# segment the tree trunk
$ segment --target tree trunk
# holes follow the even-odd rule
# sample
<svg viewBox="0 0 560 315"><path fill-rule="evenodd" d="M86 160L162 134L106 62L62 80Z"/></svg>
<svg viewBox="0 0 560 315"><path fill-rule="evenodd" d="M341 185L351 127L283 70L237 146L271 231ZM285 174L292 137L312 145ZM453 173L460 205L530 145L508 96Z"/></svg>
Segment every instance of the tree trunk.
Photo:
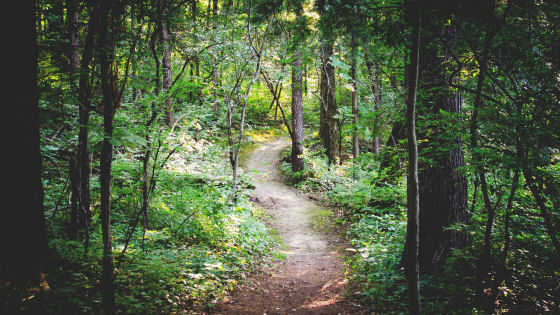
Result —
<svg viewBox="0 0 560 315"><path fill-rule="evenodd" d="M354 32L351 37L352 46L351 49L351 69L352 91L352 108L354 128L352 136L352 147L353 157L356 158L359 156L360 151L359 144L358 127L359 119L358 104L358 100L356 70L357 48L356 40Z"/></svg>
<svg viewBox="0 0 560 315"><path fill-rule="evenodd" d="M115 310L115 291L113 258L111 228L111 196L112 172L113 146L110 141L113 135L113 123L114 115L118 106L119 92L117 85L117 75L116 66L114 63L114 47L113 38L116 35L111 26L113 21L118 20L119 16L115 4L113 0L105 0L100 3L101 11L99 33L100 49L99 54L104 107L103 112L104 139L102 146L100 166L100 198L101 208L100 215L102 228L103 250L102 295L102 307L105 314L113 314Z"/></svg>
<svg viewBox="0 0 560 315"><path fill-rule="evenodd" d="M421 9L419 3L415 3L417 12L413 30L411 48L411 74L409 78L409 85L407 107L408 154L409 158L407 185L408 215L407 224L407 241L408 245L407 273L409 304L409 314L421 314L420 288L419 283L419 227L420 220L419 213L419 189L418 166L418 151L415 126L416 108L416 99L419 65L419 51L421 19Z"/></svg>
<svg viewBox="0 0 560 315"><path fill-rule="evenodd" d="M450 255L453 248L462 248L468 244L467 234L456 228L448 228L453 225L467 223L467 184L465 176L459 170L465 166L461 139L458 134L452 139L443 140L444 135L436 123L429 123L427 127L437 131L428 134L424 131L423 138L428 139L422 150L424 157L432 161L430 164L422 163L419 174L420 224L419 261L421 271L427 273L435 273L439 271L446 258ZM431 32L426 39L422 39L422 53L424 63L420 65L422 76L421 82L425 83L418 88L424 89L423 103L425 112L438 115L441 111L452 114L460 114L462 109L461 95L449 87L449 83L457 79L450 76L451 71L445 67L451 63L453 46L457 36L456 26L452 25L442 27L440 21L442 17L437 16L431 20ZM441 36L445 43L438 54L438 48L431 44ZM437 147L445 145L445 154L438 153L443 149Z"/></svg>
<svg viewBox="0 0 560 315"><path fill-rule="evenodd" d="M291 163L292 172L302 171L304 167L303 154L303 106L302 73L302 59L300 49L295 54L295 58L292 70L292 140Z"/></svg>
<svg viewBox="0 0 560 315"><path fill-rule="evenodd" d="M79 53L78 49L79 41L77 26L78 26L79 18L78 5L77 0L68 0L67 5L68 9L67 13L68 25L69 49L70 67L74 70L78 69L79 65Z"/></svg>
<svg viewBox="0 0 560 315"><path fill-rule="evenodd" d="M0 213L0 245L2 249L2 259L0 259L0 283L13 279L17 283L37 278L39 270L46 265L48 254L47 237L43 209L43 187L41 179L41 160L39 122L39 111L37 79L37 60L36 5L35 1L14 2L11 25L16 32L7 32L5 40L17 47L26 47L27 49L14 49L9 51L6 60L10 61L7 65L10 78L5 84L6 93L4 103L10 105L5 107L5 115L9 120L10 135L7 139L6 148L10 149L6 163L8 171L4 178L9 179L4 192L7 199L3 201L5 205Z"/></svg>
<svg viewBox="0 0 560 315"><path fill-rule="evenodd" d="M78 156L78 176L80 181L79 186L80 193L79 202L79 214L78 218L80 228L84 230L84 253L87 255L89 244L89 228L91 217L90 205L91 201L90 190L90 164L89 141L88 137L89 131L89 114L91 102L90 94L91 88L89 78L90 72L89 68L93 57L94 35L98 26L98 16L97 7L93 7L91 11L85 43L82 54L80 69L78 93L79 109L79 123L80 127L79 131Z"/></svg>
<svg viewBox="0 0 560 315"><path fill-rule="evenodd" d="M68 54L70 62L70 77L71 85L75 86L75 76L79 66L78 35L77 26L79 15L78 8L76 0L69 0L67 3L67 24L69 44L68 50ZM76 159L76 155L72 154L70 161L70 168L69 173L71 185L71 218L69 226L69 237L72 239L76 239L78 228L79 204L80 188L79 184L80 182L78 166Z"/></svg>
<svg viewBox="0 0 560 315"><path fill-rule="evenodd" d="M339 144L339 126L337 118L334 117L338 112L336 100L335 69L330 60L334 53L333 40L327 39L323 41L322 50L321 83L321 96L323 108L321 110L321 133L325 147L327 156L329 161L329 165L337 162L340 157Z"/></svg>
<svg viewBox="0 0 560 315"><path fill-rule="evenodd" d="M159 20L161 31L161 41L163 48L162 65L163 75L162 88L164 92L168 92L171 86L172 80L171 58L171 54L169 46L169 41L168 26L164 19L166 8L166 0L160 0L160 13ZM174 112L172 103L171 98L167 96L165 99L165 104L166 120L168 125L173 125L174 121Z"/></svg>

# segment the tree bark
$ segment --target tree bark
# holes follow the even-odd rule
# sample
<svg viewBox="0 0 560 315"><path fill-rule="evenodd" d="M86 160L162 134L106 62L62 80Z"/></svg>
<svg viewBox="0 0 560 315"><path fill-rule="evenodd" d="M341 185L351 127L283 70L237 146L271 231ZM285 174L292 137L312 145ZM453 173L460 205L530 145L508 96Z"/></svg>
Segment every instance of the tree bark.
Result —
<svg viewBox="0 0 560 315"><path fill-rule="evenodd" d="M334 53L333 39L324 39L322 46L322 53L321 80L320 84L322 104L320 121L321 125L321 134L326 151L326 154L329 161L329 165L337 162L340 157L339 144L339 127L338 120L334 117L338 112L336 100L335 70L330 60Z"/></svg>
<svg viewBox="0 0 560 315"><path fill-rule="evenodd" d="M427 160L431 160L431 164L423 163L420 167L419 179L420 213L420 231L419 258L420 270L425 273L435 273L439 272L443 263L454 248L462 248L468 244L468 236L459 228L450 228L451 225L466 224L468 219L467 204L467 184L465 176L461 173L460 169L465 166L460 135L455 135L450 140L448 135L444 135L440 127L435 123L428 121L428 128L436 131L429 133L424 132L423 137L428 139L422 150L424 156ZM421 63L421 84L419 88L424 90L423 104L425 113L439 115L440 111L452 114L460 114L462 109L461 94L448 86L457 78L451 77L451 70L446 68L452 61L453 46L457 38L457 28L454 24L442 27L440 21L444 16L432 16L430 21L431 33L427 36L423 35L421 53L424 56ZM437 42L438 37L445 42L441 48L434 47L433 42ZM445 146L445 154L437 153L442 151L441 145Z"/></svg>
<svg viewBox="0 0 560 315"><path fill-rule="evenodd" d="M292 140L291 163L292 172L302 171L304 167L303 154L303 110L302 61L301 53L299 50L295 52L295 58L292 70Z"/></svg>
<svg viewBox="0 0 560 315"><path fill-rule="evenodd" d="M100 166L100 198L101 208L100 215L102 227L103 251L102 296L102 307L105 314L113 314L115 310L115 295L114 272L111 229L111 197L112 175L113 146L111 142L114 127L113 124L114 115L118 106L119 92L117 85L117 78L118 74L114 60L114 44L113 40L116 33L112 28L113 22L119 19L118 4L113 0L105 0L100 3L101 9L99 33L100 50L99 54L104 107L103 112L104 139L102 146Z"/></svg>
<svg viewBox="0 0 560 315"><path fill-rule="evenodd" d="M168 26L164 19L166 12L166 0L160 0L160 13L159 20L161 32L161 41L163 49L162 64L163 75L162 86L162 90L167 93L171 87L172 79L171 58L171 54L169 46L169 41ZM165 102L166 120L168 125L174 125L174 111L171 99L170 97L166 97Z"/></svg>

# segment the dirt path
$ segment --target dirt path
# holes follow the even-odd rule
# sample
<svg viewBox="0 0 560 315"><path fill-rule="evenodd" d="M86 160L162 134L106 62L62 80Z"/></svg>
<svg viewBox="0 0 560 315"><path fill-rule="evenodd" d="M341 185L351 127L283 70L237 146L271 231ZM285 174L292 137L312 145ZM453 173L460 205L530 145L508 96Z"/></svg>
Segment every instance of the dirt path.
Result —
<svg viewBox="0 0 560 315"><path fill-rule="evenodd" d="M279 138L265 143L256 149L246 164L247 170L255 170L256 188L251 197L275 218L273 224L286 246L287 259L283 264L255 278L247 285L236 290L230 298L217 308L219 314L359 314L364 312L362 307L344 300L346 282L343 269L343 262L335 245L336 240L331 236L320 234L312 230L310 215L319 208L314 202L282 183L278 171L281 149L290 144L288 140Z"/></svg>

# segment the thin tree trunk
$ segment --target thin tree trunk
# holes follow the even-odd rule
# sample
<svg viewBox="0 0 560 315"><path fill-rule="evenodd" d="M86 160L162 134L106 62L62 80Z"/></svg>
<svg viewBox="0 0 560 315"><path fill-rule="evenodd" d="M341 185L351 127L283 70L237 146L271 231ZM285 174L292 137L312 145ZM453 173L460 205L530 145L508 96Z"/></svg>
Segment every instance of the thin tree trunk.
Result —
<svg viewBox="0 0 560 315"><path fill-rule="evenodd" d="M487 214L487 219L485 228L484 243L484 248L478 262L477 271L478 282L482 282L485 277L492 264L491 254L492 238L492 227L494 222L495 212L492 206L488 192L488 187L485 174L480 157L475 150L478 145L478 114L482 106L482 92L486 75L486 66L491 42L494 36L487 33L479 65L479 72L473 109L470 128L470 144L473 151L473 159L472 163L475 164L483 196L483 200ZM479 295L483 295L482 290Z"/></svg>
<svg viewBox="0 0 560 315"><path fill-rule="evenodd" d="M379 110L381 106L381 94L379 80L379 70L377 64L374 65L370 57L368 50L366 48L365 59L366 67L370 76L370 88L372 95L374 99L374 109ZM373 152L379 155L380 141L380 136L378 135L379 131L376 131L377 135L375 137L373 141ZM395 141L394 136L392 131L389 141Z"/></svg>
<svg viewBox="0 0 560 315"><path fill-rule="evenodd" d="M513 207L513 202L515 198L516 188L517 190L520 174L519 168L516 168L512 181L510 192L507 203L504 216L504 246L502 252L502 263L504 270L507 270L506 266L507 264L507 257L509 252L511 240L510 237L510 227L511 211Z"/></svg>
<svg viewBox="0 0 560 315"><path fill-rule="evenodd" d="M91 73L89 69L93 56L94 37L98 26L98 10L96 5L91 10L90 19L88 23L88 29L82 54L80 68L78 94L79 108L79 122L80 126L78 140L79 138L78 149L78 171L80 195L79 200L79 214L78 218L80 227L84 232L84 255L87 256L89 245L89 228L91 217L90 205L91 201L90 188L90 170L89 135L89 117L91 101L91 86L89 77Z"/></svg>
<svg viewBox="0 0 560 315"><path fill-rule="evenodd" d="M113 314L115 310L115 291L113 258L111 228L111 196L112 172L113 146L110 141L113 135L113 121L119 98L117 84L117 74L114 63L114 49L113 38L115 35L111 27L112 21L118 19L114 1L110 0L105 0L100 3L101 7L101 20L99 32L100 46L99 56L101 71L101 82L102 86L104 107L103 114L104 138L102 146L100 166L100 198L101 208L100 215L102 227L103 251L102 296L102 307L105 314Z"/></svg>
<svg viewBox="0 0 560 315"><path fill-rule="evenodd" d="M152 152L151 128L157 117L157 113L156 102L151 102L151 115L145 126L146 130L145 138L146 142L146 147L142 161L143 166L142 179L142 203L140 212L142 213L144 234L148 227L148 214L150 190L149 179L149 163ZM154 95L157 97L160 93L160 86L161 82L160 75L160 66L161 68L160 60L157 53L156 46L156 42L158 34L157 29L152 34L150 41L150 45L154 62L156 67L154 77ZM159 21L159 27L163 27L163 23ZM142 241L142 248L144 248L144 235ZM159 14L158 19L162 19L162 15ZM163 36L163 30L158 35ZM161 13L162 5L159 11Z"/></svg>
<svg viewBox="0 0 560 315"><path fill-rule="evenodd" d="M239 134L237 143L234 143L232 132L232 114L231 100L227 100L228 104L228 141L230 148L230 161L232 168L232 183L234 198L236 200L237 192L238 169L239 155L244 133L244 128L246 109L248 104L248 100L253 86L257 80L261 72L262 53L264 48L265 43L263 42L258 50L254 45L253 39L251 33L250 20L252 7L250 5L247 23L247 33L250 45L257 58L257 61L255 73L248 85L247 89L243 98L243 102L240 122L239 123Z"/></svg>
<svg viewBox="0 0 560 315"><path fill-rule="evenodd" d="M71 85L75 86L75 76L79 66L78 35L77 26L79 15L76 0L69 0L67 3L67 22L69 45L68 53L70 62L70 69L71 67L70 75ZM71 218L69 226L69 237L72 239L76 239L78 228L79 205L80 187L80 182L78 166L76 159L76 155L72 154L70 158L70 168L69 172L71 184Z"/></svg>
<svg viewBox="0 0 560 315"><path fill-rule="evenodd" d="M171 58L171 54L169 46L169 41L168 26L164 19L166 8L166 0L160 0L160 13L159 20L161 32L160 36L161 42L163 48L162 65L163 74L162 87L162 91L167 92L171 87L172 79ZM165 98L165 103L166 121L169 126L173 125L175 120L174 117L174 110L170 96Z"/></svg>
<svg viewBox="0 0 560 315"><path fill-rule="evenodd" d="M416 19L413 30L411 53L411 74L409 84L407 113L408 147L409 159L407 185L408 212L407 229L407 273L409 304L409 314L421 314L420 288L419 283L419 263L418 259L419 251L419 226L420 222L419 217L420 212L419 203L418 159L418 151L415 126L416 108L416 100L419 65L419 51L421 19L421 12L420 3L413 4L417 6Z"/></svg>
<svg viewBox="0 0 560 315"><path fill-rule="evenodd" d="M356 40L354 32L351 36L352 47L351 48L351 69L352 91L352 108L354 128L352 136L352 147L353 157L356 158L359 156L360 150L359 144L358 125L359 121L358 102L358 92L356 72L357 46Z"/></svg>

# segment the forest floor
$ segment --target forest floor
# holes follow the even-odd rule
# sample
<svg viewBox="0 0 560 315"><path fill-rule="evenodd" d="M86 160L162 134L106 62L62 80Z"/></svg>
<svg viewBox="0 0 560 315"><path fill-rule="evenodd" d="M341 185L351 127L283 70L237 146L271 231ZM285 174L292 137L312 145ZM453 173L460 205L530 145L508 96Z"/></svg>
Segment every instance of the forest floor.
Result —
<svg viewBox="0 0 560 315"><path fill-rule="evenodd" d="M248 158L245 166L253 175L256 187L251 196L252 200L261 206L272 218L271 227L277 231L284 245L285 260L257 275L235 290L229 298L215 308L217 314L365 314L365 309L359 305L346 300L345 295L347 282L345 276L341 248L342 240L333 233L326 230L319 231L312 227L322 210L321 206L294 189L284 184L279 173L280 153L290 142L284 138L274 138L258 146Z"/></svg>

